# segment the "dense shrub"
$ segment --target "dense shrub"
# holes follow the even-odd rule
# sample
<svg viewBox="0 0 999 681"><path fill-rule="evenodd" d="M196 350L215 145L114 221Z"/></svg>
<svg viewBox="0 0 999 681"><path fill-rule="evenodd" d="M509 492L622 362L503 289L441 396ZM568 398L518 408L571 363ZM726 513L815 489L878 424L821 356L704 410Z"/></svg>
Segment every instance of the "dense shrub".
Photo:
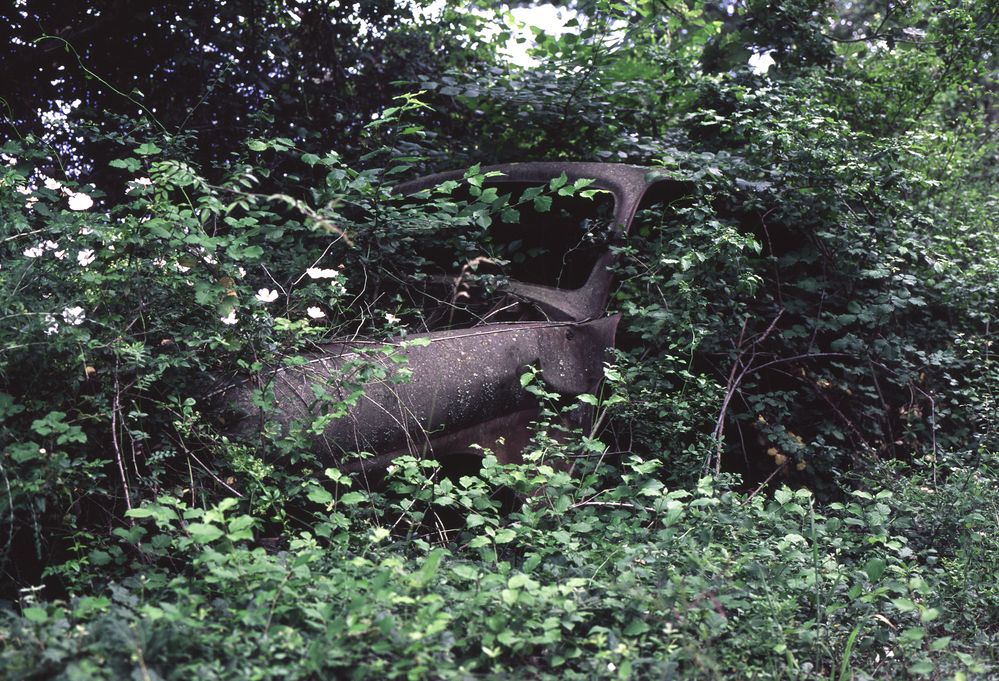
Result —
<svg viewBox="0 0 999 681"><path fill-rule="evenodd" d="M691 1L660 18L652 4L599 3L579 15L580 32L538 38L539 67L525 70L495 60L499 43L474 35L489 19L446 11L456 55L431 57L434 31L390 32L393 64L412 50L408 84L339 64L338 97L351 93L360 72L377 81L345 118L326 113L311 132L287 84L279 107L298 123L289 133L266 107L251 113L230 102L225 147L145 108L139 121L93 107L39 136L15 134L0 150L0 599L0 676L7 678L324 678L503 678L965 678L995 674L999 632L997 415L994 311L999 298L994 121L987 69L998 23L986 2L960 7L852 8L856 29L825 25L836 9L813 2L747 3L731 13ZM611 306L625 317L602 390L568 405L524 371L543 412L523 465L501 465L485 451L479 473L444 471L437 463L399 457L375 489L314 458L307 445L308 425L248 442L227 437L209 396L219 382L299 357L325 340L349 334L378 339L421 332L441 317L419 292L441 262L459 267L488 252L501 270L476 276L488 291L504 267L486 228L569 188L556 181L516 197L485 189L481 161L541 158L622 159L647 165L689 188L684 196L644 204L629 238L619 244ZM410 200L393 195L393 185L418 173L468 161L464 177ZM585 430L566 429L562 412L586 405L596 416ZM769 73L753 72L744 62L769 47L776 61ZM297 32L280 58L301 60L308 31ZM273 46L286 22L263 18L259 27ZM211 81L204 96L221 88L257 97L236 82ZM82 52L74 55L79 77L98 78ZM295 84L291 67L264 80ZM223 45L238 53L243 28ZM110 89L133 106L142 95Z"/></svg>

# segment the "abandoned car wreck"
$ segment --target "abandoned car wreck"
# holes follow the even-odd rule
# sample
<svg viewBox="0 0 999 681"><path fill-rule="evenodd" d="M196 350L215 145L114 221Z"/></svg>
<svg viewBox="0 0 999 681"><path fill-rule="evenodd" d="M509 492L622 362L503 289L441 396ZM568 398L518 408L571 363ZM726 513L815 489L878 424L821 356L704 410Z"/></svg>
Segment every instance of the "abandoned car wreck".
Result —
<svg viewBox="0 0 999 681"><path fill-rule="evenodd" d="M530 424L539 414L537 398L525 389L519 377L530 367L538 369L546 390L570 397L597 391L621 315L606 315L616 256L611 245L626 236L640 207L652 197L680 196L681 184L664 178L650 169L624 165L585 163L523 163L482 168L492 174L484 184L505 191L544 184L564 174L570 182L587 178L603 199L559 214L558 210L524 217L517 226L503 225L496 239L546 245L534 251L547 254L523 267L510 267L493 296L496 309L517 311L493 322L489 314L463 326L438 328L386 342L345 341L323 345L299 364L269 368L232 384L222 394L231 418L228 432L244 440L270 427L285 431L306 424L314 453L325 463L349 471L378 471L402 454L439 458L488 448L501 463L517 462L530 437ZM400 185L395 192L407 196L464 177L460 171L433 175ZM604 211L604 235L592 239L593 217L598 208ZM582 238L589 224L591 234L585 244ZM259 407L266 393L267 410ZM454 271L441 278L459 277ZM575 273L565 271L570 261Z"/></svg>

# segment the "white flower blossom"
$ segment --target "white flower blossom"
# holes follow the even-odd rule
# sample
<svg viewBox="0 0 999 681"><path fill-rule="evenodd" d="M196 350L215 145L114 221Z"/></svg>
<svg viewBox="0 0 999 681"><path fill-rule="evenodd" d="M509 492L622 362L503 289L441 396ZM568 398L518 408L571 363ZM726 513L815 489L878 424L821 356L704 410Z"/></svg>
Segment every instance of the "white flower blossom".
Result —
<svg viewBox="0 0 999 681"><path fill-rule="evenodd" d="M47 250L57 250L59 247L59 243L51 240L45 240L41 245Z"/></svg>
<svg viewBox="0 0 999 681"><path fill-rule="evenodd" d="M183 265L178 262L179 263L175 263L175 267L179 272L184 273L188 272L191 268Z"/></svg>
<svg viewBox="0 0 999 681"><path fill-rule="evenodd" d="M32 196L26 200L25 204L25 208L30 210L40 200L36 197Z"/></svg>
<svg viewBox="0 0 999 681"><path fill-rule="evenodd" d="M95 261L95 253L93 249L83 249L77 255L78 264L82 267L86 267Z"/></svg>
<svg viewBox="0 0 999 681"><path fill-rule="evenodd" d="M133 180L134 183L143 186L149 186L153 184L151 179L147 177L141 177Z"/></svg>
<svg viewBox="0 0 999 681"><path fill-rule="evenodd" d="M230 310L228 315L220 318L222 322L227 325L235 325L238 320L236 316L235 308Z"/></svg>
<svg viewBox="0 0 999 681"><path fill-rule="evenodd" d="M390 324L397 324L401 321L400 318L390 313L386 312L385 315L386 322Z"/></svg>
<svg viewBox="0 0 999 681"><path fill-rule="evenodd" d="M46 314L44 318L44 322L48 325L44 331L45 335L52 335L58 332L59 328L59 323L52 314Z"/></svg>
<svg viewBox="0 0 999 681"><path fill-rule="evenodd" d="M54 252L54 256L58 259L61 260L65 258L67 252L64 250L59 250Z"/></svg>
<svg viewBox="0 0 999 681"><path fill-rule="evenodd" d="M770 56L773 50L767 50L763 52L754 52L749 59L748 64L755 75L765 75L771 67L776 64L775 60Z"/></svg>
<svg viewBox="0 0 999 681"><path fill-rule="evenodd" d="M84 226L79 229L79 234L85 236L89 235L93 233L93 230L88 227Z"/></svg>
<svg viewBox="0 0 999 681"><path fill-rule="evenodd" d="M308 268L306 272L309 277L313 279L322 279L335 278L338 276L338 272L334 269L325 269L312 267L314 268Z"/></svg>
<svg viewBox="0 0 999 681"><path fill-rule="evenodd" d="M29 247L23 251L23 256L30 258L37 258L42 256L44 252L43 248L40 244L33 247Z"/></svg>
<svg viewBox="0 0 999 681"><path fill-rule="evenodd" d="M26 185L20 185L15 188L15 192L25 195L30 195L32 192Z"/></svg>
<svg viewBox="0 0 999 681"><path fill-rule="evenodd" d="M264 288L257 290L256 299L264 303L269 303L275 301L279 295L277 291Z"/></svg>
<svg viewBox="0 0 999 681"><path fill-rule="evenodd" d="M307 309L307 313L310 318L315 319L319 319L325 317L325 312L318 307L313 306L308 308Z"/></svg>
<svg viewBox="0 0 999 681"><path fill-rule="evenodd" d="M80 192L73 192L69 198L69 209L76 211L82 211L87 210L92 207L94 203L91 197L84 193Z"/></svg>
<svg viewBox="0 0 999 681"><path fill-rule="evenodd" d="M44 186L48 189L54 191L59 190L62 186L62 184L56 180L48 177L44 177Z"/></svg>
<svg viewBox="0 0 999 681"><path fill-rule="evenodd" d="M83 308L78 306L64 308L62 314L62 318L67 324L76 326L82 324L86 317Z"/></svg>

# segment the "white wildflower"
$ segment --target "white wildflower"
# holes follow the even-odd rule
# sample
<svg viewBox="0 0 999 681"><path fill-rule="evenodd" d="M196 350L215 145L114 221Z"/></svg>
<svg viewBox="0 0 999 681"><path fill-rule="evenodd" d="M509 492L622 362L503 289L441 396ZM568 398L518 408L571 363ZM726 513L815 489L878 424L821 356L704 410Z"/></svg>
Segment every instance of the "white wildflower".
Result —
<svg viewBox="0 0 999 681"><path fill-rule="evenodd" d="M242 267L238 267L237 270L238 274L240 278L245 278L246 274L246 270Z"/></svg>
<svg viewBox="0 0 999 681"><path fill-rule="evenodd" d="M62 318L67 324L76 326L82 324L86 317L83 308L78 306L64 308L62 314Z"/></svg>
<svg viewBox="0 0 999 681"><path fill-rule="evenodd" d="M78 233L81 235L85 236L89 235L93 233L93 230L88 227L84 226L79 229Z"/></svg>
<svg viewBox="0 0 999 681"><path fill-rule="evenodd" d="M20 185L15 188L15 192L25 195L30 195L32 192L26 185Z"/></svg>
<svg viewBox="0 0 999 681"><path fill-rule="evenodd" d="M220 318L222 322L227 325L235 325L238 320L237 320L235 308L230 310L228 315Z"/></svg>
<svg viewBox="0 0 999 681"><path fill-rule="evenodd" d="M307 313L310 318L315 319L319 319L325 317L325 312L318 307L313 306L308 308L307 309Z"/></svg>
<svg viewBox="0 0 999 681"><path fill-rule="evenodd" d="M76 211L82 211L87 210L92 207L94 203L91 197L84 193L80 192L73 192L69 198L69 209Z"/></svg>
<svg viewBox="0 0 999 681"><path fill-rule="evenodd" d="M309 277L313 279L322 279L335 278L338 276L338 272L334 269L326 269L311 267L313 268L308 268L306 272Z"/></svg>
<svg viewBox="0 0 999 681"><path fill-rule="evenodd" d="M55 179L43 176L44 178L44 186L48 189L54 191L59 190L63 185Z"/></svg>
<svg viewBox="0 0 999 681"><path fill-rule="evenodd" d="M54 255L57 259L61 260L65 258L67 252L64 250L58 250L54 252Z"/></svg>
<svg viewBox="0 0 999 681"><path fill-rule="evenodd" d="M183 265L178 262L179 263L175 263L175 267L179 272L184 273L188 272L191 268Z"/></svg>
<svg viewBox="0 0 999 681"><path fill-rule="evenodd" d="M148 186L152 185L152 180L147 177L140 177L133 180L134 183L143 186Z"/></svg>
<svg viewBox="0 0 999 681"><path fill-rule="evenodd" d="M390 324L397 324L401 321L400 318L390 313L386 312L385 315L386 322Z"/></svg>
<svg viewBox="0 0 999 681"><path fill-rule="evenodd" d="M95 253L93 249L83 249L77 255L78 264L82 267L86 267L95 261Z"/></svg>
<svg viewBox="0 0 999 681"><path fill-rule="evenodd" d="M256 299L264 303L269 303L274 301L278 298L279 294L276 290L272 290L265 288L261 288L263 289L259 289L256 295Z"/></svg>
<svg viewBox="0 0 999 681"><path fill-rule="evenodd" d="M41 245L47 250L57 250L59 246L58 242L50 240L45 240Z"/></svg>
<svg viewBox="0 0 999 681"><path fill-rule="evenodd" d="M25 204L25 208L31 210L38 201L38 197L31 196L26 200Z"/></svg>
<svg viewBox="0 0 999 681"><path fill-rule="evenodd" d="M43 248L40 244L33 247L29 247L23 251L23 256L30 258L37 258L42 256L44 252Z"/></svg>
<svg viewBox="0 0 999 681"><path fill-rule="evenodd" d="M153 265L158 268L162 268L166 266L166 261L163 257L159 257L153 260Z"/></svg>
<svg viewBox="0 0 999 681"><path fill-rule="evenodd" d="M765 75L771 67L776 64L775 60L771 57L772 50L767 50L763 52L754 52L749 59L748 64L755 75Z"/></svg>
<svg viewBox="0 0 999 681"><path fill-rule="evenodd" d="M44 318L44 322L48 325L44 331L45 335L52 335L58 332L59 328L59 323L52 314L46 314Z"/></svg>

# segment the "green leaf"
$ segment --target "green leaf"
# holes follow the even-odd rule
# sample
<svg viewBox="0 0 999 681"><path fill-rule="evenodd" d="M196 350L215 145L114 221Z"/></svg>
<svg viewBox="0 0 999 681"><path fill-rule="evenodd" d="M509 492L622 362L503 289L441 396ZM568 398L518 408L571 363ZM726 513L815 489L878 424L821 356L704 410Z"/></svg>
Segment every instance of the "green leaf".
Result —
<svg viewBox="0 0 999 681"><path fill-rule="evenodd" d="M939 609L935 608L927 608L920 613L920 620L923 624L934 620L939 617L940 613Z"/></svg>
<svg viewBox="0 0 999 681"><path fill-rule="evenodd" d="M509 578L507 585L509 589L516 589L528 586L534 583L532 579L527 575L522 573L518 573Z"/></svg>
<svg viewBox="0 0 999 681"><path fill-rule="evenodd" d="M512 208L506 208L501 213L501 222L508 224L515 224L520 222L520 214L519 210Z"/></svg>
<svg viewBox="0 0 999 681"><path fill-rule="evenodd" d="M467 564L460 564L452 567L452 572L459 577L467 580L474 581L478 579L479 574L477 569L471 565Z"/></svg>
<svg viewBox="0 0 999 681"><path fill-rule="evenodd" d="M414 577L414 583L419 589L425 586L431 581L438 570L440 564L446 552L445 549L438 548L431 551L428 555L426 560L418 573Z"/></svg>
<svg viewBox="0 0 999 681"><path fill-rule="evenodd" d="M22 611L22 615L28 620L33 623L40 624L46 622L48 619L48 614L46 609L32 606L26 608Z"/></svg>
<svg viewBox="0 0 999 681"><path fill-rule="evenodd" d="M792 491L786 487L782 487L775 491L774 496L775 499L779 504L784 505L791 501L794 495Z"/></svg>
<svg viewBox="0 0 999 681"><path fill-rule="evenodd" d="M214 525L203 523L192 523L186 528L193 540L199 543L209 543L218 539L224 535L223 531Z"/></svg>
<svg viewBox="0 0 999 681"><path fill-rule="evenodd" d="M137 159L133 157L129 157L124 159L115 159L109 162L110 167L118 168L127 170L131 172L137 172L141 167L141 162Z"/></svg>
<svg viewBox="0 0 999 681"><path fill-rule="evenodd" d="M156 155L162 152L162 149L152 143L143 143L133 151L138 154L144 156Z"/></svg>
<svg viewBox="0 0 999 681"><path fill-rule="evenodd" d="M871 582L877 582L882 576L886 568L886 563L883 559L877 558L869 559L863 568Z"/></svg>
<svg viewBox="0 0 999 681"><path fill-rule="evenodd" d="M252 533L247 533L248 530L255 524L256 520L254 517L244 514L232 519L228 524L228 528L230 535L240 534L238 535L248 534L246 537L240 536L239 539L245 538L252 538ZM236 539L237 537L231 537Z"/></svg>
<svg viewBox="0 0 999 681"><path fill-rule="evenodd" d="M623 632L625 636L632 637L645 633L650 630L650 626L643 620L637 619L630 622Z"/></svg>
<svg viewBox="0 0 999 681"><path fill-rule="evenodd" d="M367 499L367 495L363 492L359 491L353 491L345 494L339 499L340 503L350 506L359 504L363 502Z"/></svg>
<svg viewBox="0 0 999 681"><path fill-rule="evenodd" d="M552 198L549 196L537 196L533 202L534 207L537 212L545 213L550 211L552 203Z"/></svg>
<svg viewBox="0 0 999 681"><path fill-rule="evenodd" d="M921 627L912 627L904 629L899 636L899 640L909 643L913 643L921 641L925 636L925 629Z"/></svg>
<svg viewBox="0 0 999 681"><path fill-rule="evenodd" d="M494 538L494 542L497 544L503 544L511 542L517 536L514 530L508 528L504 528L497 531Z"/></svg>
<svg viewBox="0 0 999 681"><path fill-rule="evenodd" d="M567 175L564 171L559 177L552 179L549 183L549 187L552 191L556 190L565 185L568 181Z"/></svg>
<svg viewBox="0 0 999 681"><path fill-rule="evenodd" d="M948 647L952 639L952 636L945 636L935 639L930 645L930 649L934 651L939 651L944 649Z"/></svg>
<svg viewBox="0 0 999 681"><path fill-rule="evenodd" d="M91 563L96 566L105 566L111 563L112 561L111 555L105 551L95 549L91 551L88 556Z"/></svg>
<svg viewBox="0 0 999 681"><path fill-rule="evenodd" d="M322 505L327 505L333 503L333 495L326 489L316 486L312 486L308 489L307 498L315 503Z"/></svg>

